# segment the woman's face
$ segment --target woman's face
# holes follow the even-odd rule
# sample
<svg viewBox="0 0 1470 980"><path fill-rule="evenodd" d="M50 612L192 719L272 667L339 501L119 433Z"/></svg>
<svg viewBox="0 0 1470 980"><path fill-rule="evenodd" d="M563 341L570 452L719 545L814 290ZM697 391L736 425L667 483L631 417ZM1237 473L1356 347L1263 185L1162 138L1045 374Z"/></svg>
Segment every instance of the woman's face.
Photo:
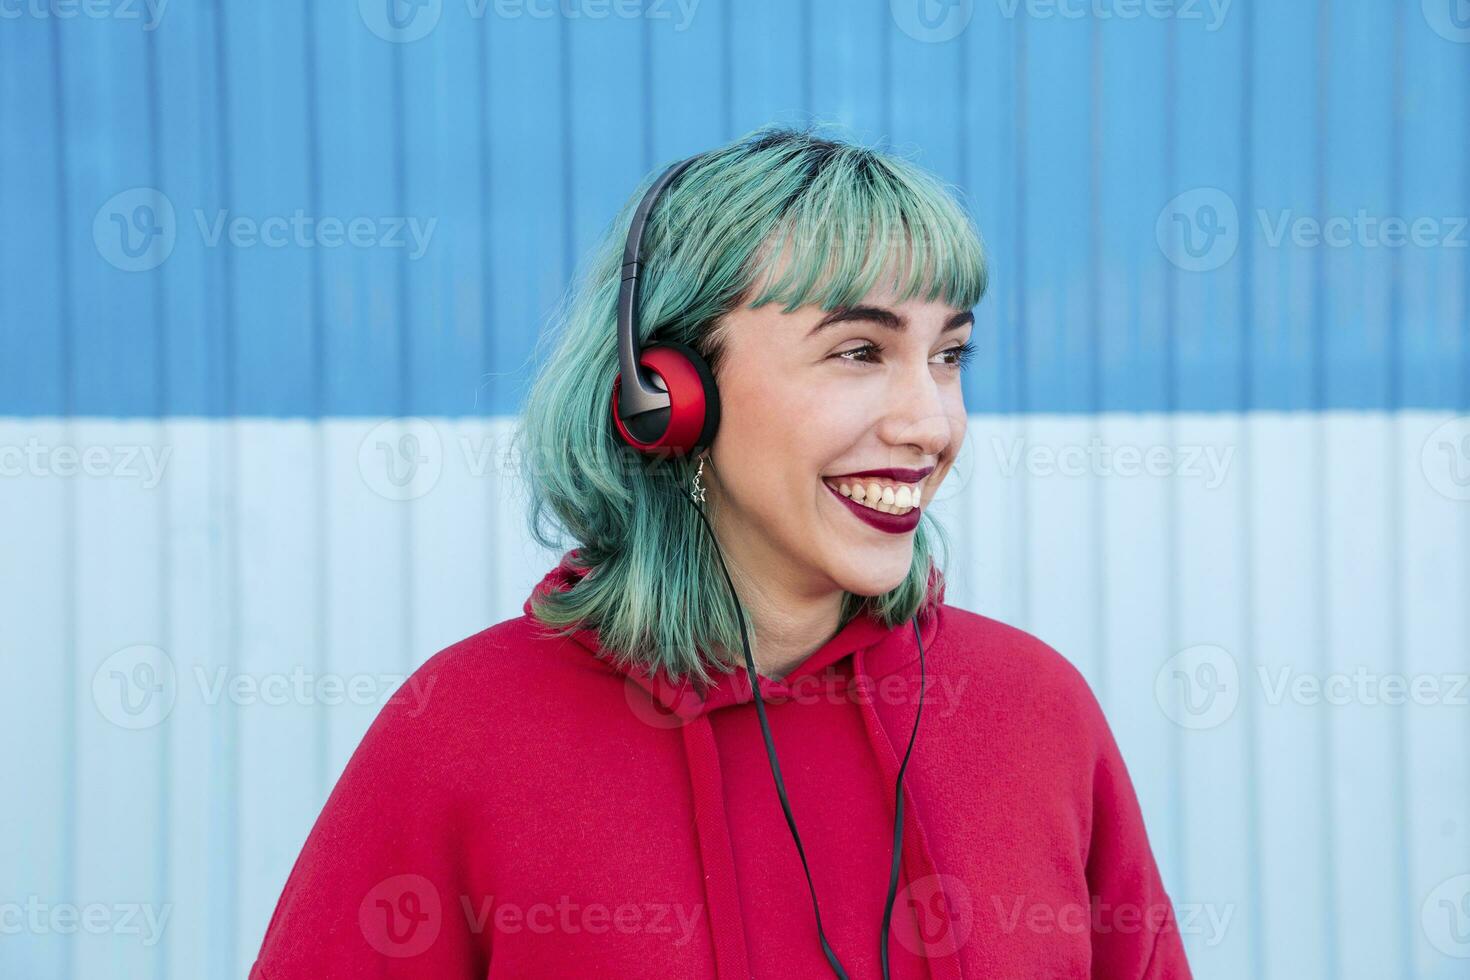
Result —
<svg viewBox="0 0 1470 980"><path fill-rule="evenodd" d="M704 476L723 543L736 554L744 571L813 599L842 589L861 595L878 595L898 586L911 568L914 528L962 446L967 422L956 349L968 340L974 324L971 313L919 298L897 304L889 293L872 292L860 304L828 313L813 305L785 314L781 303L739 308L722 320L723 350L717 376L723 415Z"/></svg>

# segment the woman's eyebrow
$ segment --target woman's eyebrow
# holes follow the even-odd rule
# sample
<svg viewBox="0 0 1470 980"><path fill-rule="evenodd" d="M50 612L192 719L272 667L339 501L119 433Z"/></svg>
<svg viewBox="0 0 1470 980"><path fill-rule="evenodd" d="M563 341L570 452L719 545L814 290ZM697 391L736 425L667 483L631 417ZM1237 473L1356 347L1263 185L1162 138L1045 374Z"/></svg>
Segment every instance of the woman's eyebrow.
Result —
<svg viewBox="0 0 1470 980"><path fill-rule="evenodd" d="M809 337L826 327L840 322L860 320L874 322L888 330L902 331L907 328L907 320L893 311L880 307L860 305L840 308L830 313L816 324L809 333ZM974 321L973 312L968 310L956 313L947 320L941 331L946 332L962 328Z"/></svg>

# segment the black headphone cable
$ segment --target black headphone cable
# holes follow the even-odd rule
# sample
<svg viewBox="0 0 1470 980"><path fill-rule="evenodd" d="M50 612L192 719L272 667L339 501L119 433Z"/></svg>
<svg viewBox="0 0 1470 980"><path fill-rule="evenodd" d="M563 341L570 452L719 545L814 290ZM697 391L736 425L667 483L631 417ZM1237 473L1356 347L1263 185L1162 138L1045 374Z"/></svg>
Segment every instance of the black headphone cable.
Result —
<svg viewBox="0 0 1470 980"><path fill-rule="evenodd" d="M713 544L736 610L752 694L775 784L786 821L800 858L811 895L819 939L829 965L839 980L850 980L825 935L809 866L786 792L757 679L757 674L748 639L743 611L717 539L702 509L687 490L681 486L679 490L694 509ZM895 820L890 877L880 937L882 972L884 980L889 980L889 935L901 863L903 816L904 812L903 779L917 735L922 710L925 681L925 654L916 614L913 623L920 659L920 688L913 731L900 768L895 789Z"/></svg>

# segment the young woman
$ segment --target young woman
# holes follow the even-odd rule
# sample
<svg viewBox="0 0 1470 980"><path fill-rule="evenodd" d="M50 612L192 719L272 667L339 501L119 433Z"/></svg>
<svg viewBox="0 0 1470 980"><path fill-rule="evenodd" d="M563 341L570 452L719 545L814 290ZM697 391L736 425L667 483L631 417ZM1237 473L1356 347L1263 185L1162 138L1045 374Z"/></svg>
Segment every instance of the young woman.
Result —
<svg viewBox="0 0 1470 980"><path fill-rule="evenodd" d="M967 427L960 377L987 271L980 241L961 209L936 181L901 158L791 130L764 130L671 168L628 201L571 301L559 339L530 395L519 432L535 537L552 549L571 544L526 601L523 613L435 654L407 682L432 696L387 704L350 760L284 886L252 975L257 980L340 977L1064 977L1189 978L1189 968L1128 774L1097 701L1076 668L1026 632L947 604L930 502L955 461ZM647 405L621 392L638 363Z"/></svg>

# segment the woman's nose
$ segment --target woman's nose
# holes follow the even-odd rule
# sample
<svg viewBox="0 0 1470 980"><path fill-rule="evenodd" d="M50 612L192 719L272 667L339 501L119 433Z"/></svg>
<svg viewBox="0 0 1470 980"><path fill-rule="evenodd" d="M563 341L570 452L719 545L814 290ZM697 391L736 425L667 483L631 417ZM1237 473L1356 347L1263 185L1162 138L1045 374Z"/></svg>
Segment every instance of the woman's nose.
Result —
<svg viewBox="0 0 1470 980"><path fill-rule="evenodd" d="M895 377L890 389L890 404L880 424L880 436L886 444L897 447L911 445L928 458L940 457L949 446L953 437L952 422L939 386L925 364L921 373L909 372Z"/></svg>

